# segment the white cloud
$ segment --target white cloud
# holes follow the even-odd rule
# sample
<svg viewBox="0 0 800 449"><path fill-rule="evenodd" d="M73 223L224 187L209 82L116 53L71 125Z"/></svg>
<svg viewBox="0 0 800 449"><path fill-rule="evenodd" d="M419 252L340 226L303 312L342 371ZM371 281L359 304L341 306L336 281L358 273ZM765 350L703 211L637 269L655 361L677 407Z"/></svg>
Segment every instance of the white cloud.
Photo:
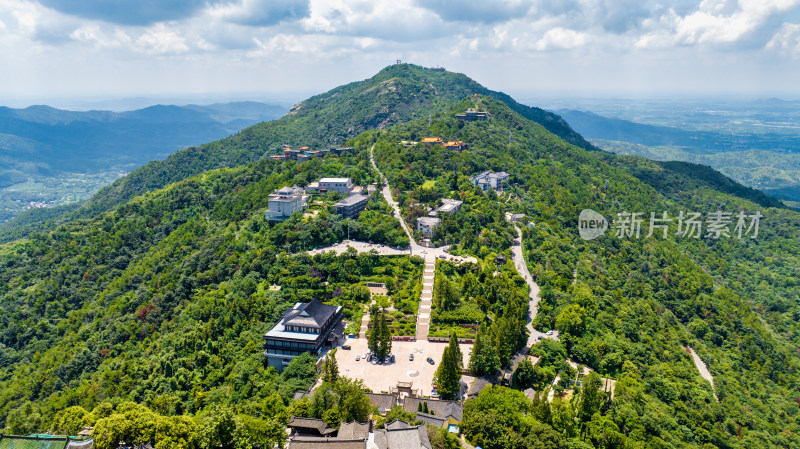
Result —
<svg viewBox="0 0 800 449"><path fill-rule="evenodd" d="M535 43L534 48L540 51L574 49L586 45L590 40L590 36L586 33L564 28L557 27L549 30Z"/></svg>
<svg viewBox="0 0 800 449"><path fill-rule="evenodd" d="M772 50L785 51L789 53L800 55L800 24L784 24L780 30L775 34L771 40L767 43L766 48Z"/></svg>
<svg viewBox="0 0 800 449"><path fill-rule="evenodd" d="M445 23L436 15L425 9L418 6L410 0L396 0L392 2L377 2L370 0L312 0L310 16L300 22L305 32L335 34L345 36L366 36L384 40L400 42L413 42L435 38L455 32L456 27Z"/></svg>
<svg viewBox="0 0 800 449"><path fill-rule="evenodd" d="M729 12L731 5L727 2L716 0L704 0L698 11L679 19L676 25L676 41L685 44L710 43L727 43L734 42L763 25L774 14L781 13L800 4L799 0L740 0L738 4L739 8Z"/></svg>
<svg viewBox="0 0 800 449"><path fill-rule="evenodd" d="M136 39L134 44L134 48L139 51L148 54L154 54L159 55L172 53L177 54L189 51L189 48L185 41L185 39L174 30L169 28L163 23L158 23Z"/></svg>
<svg viewBox="0 0 800 449"><path fill-rule="evenodd" d="M228 80L242 79L241 67L269 73L273 80L286 75L288 66L309 72L341 66L343 75L371 63L377 68L396 59L430 65L457 65L466 73L507 69L502 77L512 77L514 64L554 67L566 72L585 69L584 62L626 61L632 73L658 72L665 65L692 67L689 61L713 67L729 60L751 60L756 54L769 64L782 64L787 54L800 56L800 0L515 0L511 2L475 1L447 4L439 0L177 0L178 9L163 19L163 11L150 11L146 17L123 21L124 11L74 11L77 7L65 7L67 0L48 0L48 4L59 5L59 10L42 6L38 0L0 0L0 65L19 66L21 60L43 79L59 76L50 69L58 59L60 69L84 73L101 66L122 89L137 85L137 74L173 69L180 80L183 66L199 67L192 74L202 87L204 77L215 77L213 85L241 86ZM23 75L6 74L0 81L13 77L21 86L27 82ZM310 82L324 83L325 77L309 77ZM135 0L126 0L119 5L133 5ZM97 4L101 0L91 0L83 6ZM129 64L142 68L131 72ZM147 0L147 4L158 4L158 0ZM94 85L85 81L87 90ZM288 77L284 84L296 81Z"/></svg>
<svg viewBox="0 0 800 449"><path fill-rule="evenodd" d="M268 0L238 0L238 1L209 6L207 12L211 16L225 21L258 27L275 25L285 21L296 21L308 16L309 12L309 0L286 0L282 1Z"/></svg>

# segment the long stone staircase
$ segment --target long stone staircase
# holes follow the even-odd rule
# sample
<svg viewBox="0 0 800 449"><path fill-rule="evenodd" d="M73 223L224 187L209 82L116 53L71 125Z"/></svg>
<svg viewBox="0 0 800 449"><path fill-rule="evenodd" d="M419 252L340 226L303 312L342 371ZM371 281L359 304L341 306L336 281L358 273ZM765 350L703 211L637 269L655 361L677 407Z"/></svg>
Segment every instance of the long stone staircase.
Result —
<svg viewBox="0 0 800 449"><path fill-rule="evenodd" d="M425 268L423 274L423 280L422 289L417 319L416 330L416 338L418 341L427 339L430 325L434 278L435 274L436 259L432 256L425 256Z"/></svg>

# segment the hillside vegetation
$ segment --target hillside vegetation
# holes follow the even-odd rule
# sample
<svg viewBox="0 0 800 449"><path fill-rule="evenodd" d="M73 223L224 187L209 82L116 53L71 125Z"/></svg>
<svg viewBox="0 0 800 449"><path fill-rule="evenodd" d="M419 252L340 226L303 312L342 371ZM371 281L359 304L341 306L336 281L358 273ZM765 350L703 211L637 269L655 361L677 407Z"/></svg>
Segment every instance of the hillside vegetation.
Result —
<svg viewBox="0 0 800 449"><path fill-rule="evenodd" d="M50 229L57 224L71 219L92 217L147 191L157 189L212 169L237 166L256 161L270 154L275 154L282 145L323 147L342 143L368 129L380 129L439 111L448 101L459 100L477 93L499 98L527 118L538 122L567 141L586 148L595 148L573 130L556 114L520 104L501 92L491 91L462 74L436 71L409 64L401 64L388 67L369 79L344 85L325 93L310 98L294 106L289 113L278 120L257 124L222 140L182 149L163 160L152 161L100 191L79 210L61 217L53 218L34 215L12 227L0 228L0 241L8 241L38 229Z"/></svg>
<svg viewBox="0 0 800 449"><path fill-rule="evenodd" d="M116 190L150 178L155 183L111 199L112 188L96 198L97 214L0 247L0 420L14 431L63 426L65 413L76 413L70 423L184 422L182 434L154 436L158 448L216 447L214 428L225 415L246 441L278 442L289 414L304 413L334 419L325 407L357 395L358 384L348 380L328 382L325 395L292 403L292 394L314 382L313 360L298 358L282 375L264 367L260 348L263 334L293 302L317 298L355 310L363 298L356 286L367 279L393 278L402 281L417 273L422 260L407 257L383 258L368 254L306 256L298 251L346 239L344 221L328 212L271 225L263 220L268 194L282 185L302 185L323 175L349 176L363 184L377 180L369 165L370 148L410 220L418 207L436 206L443 197L464 200L463 209L444 221L440 237L455 245L451 251L478 256L484 270L446 268L450 286L441 284L436 294L439 322L460 320L459 313L482 320L478 337L492 341L505 362L525 342L523 284L510 262L496 270L486 269L498 253L508 252L517 231L504 220L504 212L524 213L534 226L522 225L524 257L542 290L535 329L559 329L561 339L539 342L530 350L542 358L528 378L539 394L532 402L516 389L492 387L466 403L462 428L468 441L486 448L561 447L705 448L798 447L798 436L799 250L800 213L772 206L769 199L695 166L670 167L640 158L615 156L574 146L496 98L469 93L455 100L438 99L434 109L408 110L416 117L361 133L346 143L355 147L353 155L301 163L261 160L189 175L207 164L244 161L284 136L296 136L296 144L314 142L308 126L328 119L304 102L295 112L307 122L299 131L288 119L251 128L228 140L184 151L163 163L148 165L159 177L131 174ZM623 212L662 213L729 211L763 214L758 238L695 239L676 236L674 222L667 237L617 238L612 230L590 242L578 237L578 213L588 207L611 219ZM407 65L385 69L372 101L350 106L348 114L365 118L363 109L378 110L391 85L422 84L430 72ZM359 217L357 230L381 243L400 243L402 231L381 200ZM543 399L559 371L571 375L566 358L593 370L581 389L558 383L552 403ZM481 192L468 177L484 170L506 171L512 176L501 191ZM430 136L470 143L462 152L400 144ZM692 346L709 365L716 389L700 376L685 347ZM452 116L471 106L491 113L489 120L463 123ZM613 399L598 393L598 375L617 381ZM168 168L181 159L187 167L173 174ZM156 190L155 185L182 176L187 178Z"/></svg>
<svg viewBox="0 0 800 449"><path fill-rule="evenodd" d="M120 112L102 111L67 111L45 106L33 106L23 109L0 108L0 224L0 235L13 230L26 220L37 222L50 219L70 209L53 206L83 202L102 187L110 184L126 173L154 159L160 159L183 147L221 138L252 124L279 117L286 111L280 106L249 102L227 104L172 106L159 105L133 111ZM49 210L25 213L32 203L46 204ZM14 223L2 223L21 214L28 215ZM17 236L11 234L5 241Z"/></svg>

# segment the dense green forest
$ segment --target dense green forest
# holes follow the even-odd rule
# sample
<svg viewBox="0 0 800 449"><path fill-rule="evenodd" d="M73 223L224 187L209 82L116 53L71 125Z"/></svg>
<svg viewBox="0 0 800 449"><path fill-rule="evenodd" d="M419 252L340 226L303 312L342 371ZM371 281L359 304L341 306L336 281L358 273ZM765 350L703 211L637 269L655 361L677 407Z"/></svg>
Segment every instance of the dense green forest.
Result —
<svg viewBox="0 0 800 449"><path fill-rule="evenodd" d="M794 437L797 355L794 351L797 326L791 320L798 293L796 234L798 214L770 207L775 201L700 167L662 165L640 159L626 159L600 153L591 153L569 146L490 99L481 99L479 106L491 111L494 120L461 124L444 113L431 126L424 119L391 129L388 134L376 135L376 149L388 177L415 193L431 178L440 184L471 190L471 184L446 182L489 169L511 173L513 187L496 199L509 210L527 214L537 225L524 231L525 256L543 290L536 326L541 330L559 328L567 357L619 382L615 399L606 414L617 431L637 441L675 446L711 444L722 448L752 443L788 447L798 444ZM592 208L612 217L623 211L667 211L676 217L679 210L761 211L766 217L759 239L688 240L677 238L620 239L611 234L588 243L577 236L577 215L583 208ZM469 142L470 150L440 154L422 150L396 151L399 140L418 140L427 135ZM684 347L692 346L711 364L720 404L712 397L709 385L699 377ZM492 248L485 244L476 250L487 254ZM764 279L766 263L772 272ZM579 281L572 284L574 268ZM457 104L450 114L463 108Z"/></svg>
<svg viewBox="0 0 800 449"><path fill-rule="evenodd" d="M395 307L413 309L423 260L404 256L385 258L372 253L310 256L301 251L345 240L347 223L327 209L272 225L263 219L269 193L280 186L304 185L323 176L349 176L360 186L378 180L368 164L370 147L409 220L419 205L434 206L444 197L464 200L462 210L444 219L438 237L457 253L477 256L479 264L458 266L439 261L442 278L435 287L436 319L447 333L473 317L480 323L474 351L483 357L469 366L491 374L528 341L523 319L527 311L526 285L510 263L497 265L496 254L508 255L517 232L505 219L505 212L524 213L532 224L523 226L522 250L541 292L535 329L560 331L559 341L542 341L529 350L540 358L537 366L518 368L512 388L492 387L465 403L463 430L468 441L486 448L798 447L798 434L798 296L800 284L797 235L800 213L772 206L771 200L701 167L665 165L639 158L621 157L574 146L494 97L468 94L453 101L437 100L434 109L408 109L417 117L360 134L347 142L354 152L301 163L241 159L231 150L229 163L246 165L208 171L134 197L211 164L187 150L185 172L167 171L151 185L134 173L124 181L140 187L114 199L100 194L95 216L78 219L0 246L0 422L15 432L74 428L78 423L120 428L133 434L161 422L173 433L138 436L163 441L157 448L217 447L218 428L236 429L237 441L275 442L290 413L335 420L363 416L357 380L331 375L309 400L292 402L293 392L306 389L317 378L312 359L298 358L282 374L263 367L262 335L293 303L314 298L345 306L346 316L357 322L368 302L362 286L368 279L387 283ZM578 213L589 207L611 220L624 211L678 215L680 211L762 213L758 238L695 239L678 236L673 222L666 237L619 238L612 230L590 242L578 237ZM350 225L351 237L395 245L409 242L384 201L377 200ZM433 72L400 66L380 72L385 96L398 91L390 86L416 83ZM224 154L210 151L230 144L244 155L273 138L266 130L278 125L251 128L253 147L232 140L205 146L209 160ZM581 388L558 382L552 402L544 400L558 371L572 375L566 359L591 369ZM468 177L484 170L505 171L512 176L500 192L475 189ZM468 150L400 146L427 136L468 142ZM686 349L691 346L707 362L715 380L714 389L699 375ZM317 124L326 110L310 100L293 112ZM491 113L487 121L461 122L453 116L471 106ZM596 389L601 377L617 381L613 398ZM283 124L306 143L315 136ZM534 401L518 391L527 385L537 389ZM357 103L347 113L362 120Z"/></svg>
<svg viewBox="0 0 800 449"><path fill-rule="evenodd" d="M179 150L163 160L154 160L101 190L79 209L56 217L33 214L9 227L0 226L0 242L7 241L40 229L50 229L69 220L92 217L141 194L216 168L234 167L253 162L275 153L283 145L321 147L340 144L368 129L381 129L438 111L451 101L458 100L477 93L499 98L528 119L538 122L557 135L576 145L591 149L595 148L569 127L565 121L555 114L541 109L520 104L504 93L489 90L463 74L435 71L409 64L401 64L388 67L369 79L344 85L301 102L280 119L251 126L222 140Z"/></svg>
<svg viewBox="0 0 800 449"><path fill-rule="evenodd" d="M800 153L787 153L764 150L749 150L717 152L712 154L695 154L679 147L663 146L647 146L625 142L602 140L593 140L595 144L612 153L638 156L658 161L683 161L710 166L744 185L756 188L778 199L798 201L800 195Z"/></svg>

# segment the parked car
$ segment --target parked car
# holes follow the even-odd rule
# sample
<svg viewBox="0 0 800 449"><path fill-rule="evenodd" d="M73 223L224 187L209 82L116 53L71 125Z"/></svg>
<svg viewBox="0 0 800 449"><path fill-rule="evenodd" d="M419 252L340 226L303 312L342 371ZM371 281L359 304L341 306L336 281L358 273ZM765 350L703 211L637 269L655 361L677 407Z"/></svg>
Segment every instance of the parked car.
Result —
<svg viewBox="0 0 800 449"><path fill-rule="evenodd" d="M429 364L434 365L435 365L435 364L434 360L430 357L429 357L426 359Z"/></svg>
<svg viewBox="0 0 800 449"><path fill-rule="evenodd" d="M361 357L360 354L357 354L355 359L356 361L360 361Z"/></svg>
<svg viewBox="0 0 800 449"><path fill-rule="evenodd" d="M412 354L409 355L409 360L412 361L414 360L414 355Z"/></svg>
<svg viewBox="0 0 800 449"><path fill-rule="evenodd" d="M554 332L552 331L554 330L548 330L546 333L547 336L552 336Z"/></svg>
<svg viewBox="0 0 800 449"><path fill-rule="evenodd" d="M390 357L390 361L391 363L395 363L395 356L393 353Z"/></svg>
<svg viewBox="0 0 800 449"><path fill-rule="evenodd" d="M366 360L368 355L368 353L364 353L361 357Z"/></svg>
<svg viewBox="0 0 800 449"><path fill-rule="evenodd" d="M351 350L351 346L349 345L343 345L342 348L344 350Z"/></svg>
<svg viewBox="0 0 800 449"><path fill-rule="evenodd" d="M371 362L373 358L372 354L369 354L367 358L367 362Z"/></svg>

